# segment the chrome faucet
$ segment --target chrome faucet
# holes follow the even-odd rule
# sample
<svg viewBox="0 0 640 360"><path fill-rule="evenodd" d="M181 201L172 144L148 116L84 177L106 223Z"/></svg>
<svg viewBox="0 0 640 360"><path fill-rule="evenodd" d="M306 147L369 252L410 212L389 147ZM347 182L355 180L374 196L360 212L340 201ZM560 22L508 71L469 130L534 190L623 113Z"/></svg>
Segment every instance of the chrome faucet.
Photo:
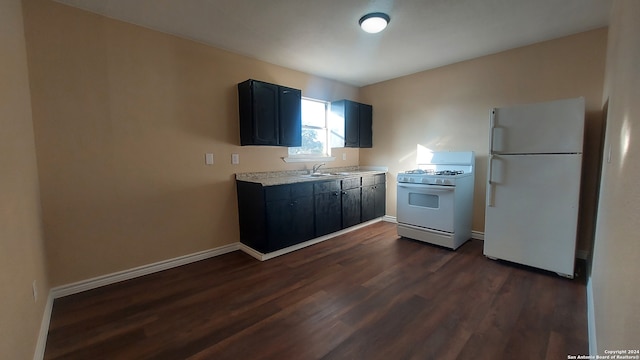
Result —
<svg viewBox="0 0 640 360"><path fill-rule="evenodd" d="M319 169L320 167L325 165L325 163L318 163L320 164L315 164L313 167L312 173L316 173Z"/></svg>

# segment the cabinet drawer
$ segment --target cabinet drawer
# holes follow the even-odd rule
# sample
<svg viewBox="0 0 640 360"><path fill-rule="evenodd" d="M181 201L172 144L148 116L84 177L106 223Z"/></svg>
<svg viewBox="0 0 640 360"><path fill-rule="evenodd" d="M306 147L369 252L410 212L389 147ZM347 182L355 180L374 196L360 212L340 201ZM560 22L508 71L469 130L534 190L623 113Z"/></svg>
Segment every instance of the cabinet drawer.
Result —
<svg viewBox="0 0 640 360"><path fill-rule="evenodd" d="M314 183L314 193L317 194L329 192L339 191L340 189L340 185L339 181L335 180L334 181L318 182Z"/></svg>
<svg viewBox="0 0 640 360"><path fill-rule="evenodd" d="M342 179L342 188L343 190L355 188L360 187L361 182L361 178L359 177L355 178Z"/></svg>

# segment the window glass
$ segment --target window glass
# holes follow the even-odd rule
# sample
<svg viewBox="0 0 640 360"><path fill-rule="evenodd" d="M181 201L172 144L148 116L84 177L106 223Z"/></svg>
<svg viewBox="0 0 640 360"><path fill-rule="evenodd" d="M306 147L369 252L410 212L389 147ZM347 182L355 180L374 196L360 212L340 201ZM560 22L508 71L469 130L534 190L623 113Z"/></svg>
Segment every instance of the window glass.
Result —
<svg viewBox="0 0 640 360"><path fill-rule="evenodd" d="M289 147L289 155L294 155L299 156L303 155L316 156L329 156L327 120L328 102L306 98L302 98L302 147Z"/></svg>

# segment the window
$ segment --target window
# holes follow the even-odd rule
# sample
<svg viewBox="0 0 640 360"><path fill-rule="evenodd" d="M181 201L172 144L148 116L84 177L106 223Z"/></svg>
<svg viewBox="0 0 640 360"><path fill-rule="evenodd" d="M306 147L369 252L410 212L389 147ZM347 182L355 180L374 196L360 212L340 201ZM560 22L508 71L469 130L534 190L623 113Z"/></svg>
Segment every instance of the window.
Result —
<svg viewBox="0 0 640 360"><path fill-rule="evenodd" d="M327 123L327 116L329 103L324 101L306 98L303 97L301 101L302 115L302 147L289 147L288 152L291 157L328 157L330 150L328 144L328 137L329 133Z"/></svg>

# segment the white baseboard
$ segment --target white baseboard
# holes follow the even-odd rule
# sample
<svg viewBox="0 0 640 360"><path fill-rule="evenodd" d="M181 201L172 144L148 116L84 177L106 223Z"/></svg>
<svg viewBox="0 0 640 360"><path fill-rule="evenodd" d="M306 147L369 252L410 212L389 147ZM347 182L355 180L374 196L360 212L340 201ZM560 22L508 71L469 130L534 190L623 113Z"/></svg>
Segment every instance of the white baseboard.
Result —
<svg viewBox="0 0 640 360"><path fill-rule="evenodd" d="M232 252L240 249L239 243L234 243L228 245L174 258L118 272L97 277L73 283L56 287L51 290L54 299L74 294L112 284L150 274L202 260Z"/></svg>
<svg viewBox="0 0 640 360"><path fill-rule="evenodd" d="M385 215L382 219L384 221L393 223L397 223L397 218L392 216Z"/></svg>
<svg viewBox="0 0 640 360"><path fill-rule="evenodd" d="M50 291L46 301L40 329L33 358L35 360L41 360L44 358L45 350L49 328L53 305L54 298L51 291Z"/></svg>

